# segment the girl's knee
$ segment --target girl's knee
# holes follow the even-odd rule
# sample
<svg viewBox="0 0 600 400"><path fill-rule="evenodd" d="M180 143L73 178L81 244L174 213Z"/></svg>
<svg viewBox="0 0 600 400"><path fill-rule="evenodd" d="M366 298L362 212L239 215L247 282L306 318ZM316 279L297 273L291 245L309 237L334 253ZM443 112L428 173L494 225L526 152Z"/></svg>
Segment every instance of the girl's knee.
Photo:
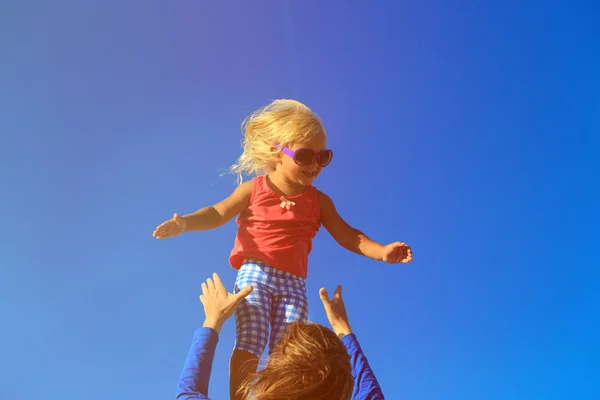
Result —
<svg viewBox="0 0 600 400"><path fill-rule="evenodd" d="M233 362L240 364L245 364L247 363L252 364L256 361L257 363L261 357L257 355L247 351L234 348L234 349L231 356L232 363Z"/></svg>
<svg viewBox="0 0 600 400"><path fill-rule="evenodd" d="M266 347L267 339L262 340L256 340L253 338L244 337L236 341L234 347L234 353L237 353L238 356L242 357L243 354L249 354L255 357L260 358Z"/></svg>

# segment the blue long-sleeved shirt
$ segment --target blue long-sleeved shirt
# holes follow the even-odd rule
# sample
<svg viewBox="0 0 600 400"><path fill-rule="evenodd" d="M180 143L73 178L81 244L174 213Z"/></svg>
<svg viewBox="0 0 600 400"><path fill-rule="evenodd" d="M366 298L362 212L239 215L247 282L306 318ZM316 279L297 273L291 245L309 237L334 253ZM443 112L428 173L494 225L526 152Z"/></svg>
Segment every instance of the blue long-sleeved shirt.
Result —
<svg viewBox="0 0 600 400"><path fill-rule="evenodd" d="M218 334L214 329L202 327L196 330L176 389L176 400L210 400L208 396L208 386L216 347L218 340ZM351 400L382 400L384 397L378 382L354 334L344 336L341 340L349 352L353 377L355 383Z"/></svg>

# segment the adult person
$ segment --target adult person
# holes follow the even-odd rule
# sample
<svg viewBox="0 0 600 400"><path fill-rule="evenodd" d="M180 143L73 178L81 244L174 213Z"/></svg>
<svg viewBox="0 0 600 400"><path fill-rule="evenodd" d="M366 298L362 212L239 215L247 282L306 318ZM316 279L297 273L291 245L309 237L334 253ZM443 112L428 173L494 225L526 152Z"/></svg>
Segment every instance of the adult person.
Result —
<svg viewBox="0 0 600 400"><path fill-rule="evenodd" d="M288 325L268 360L266 366L248 379L239 390L243 398L257 400L356 400L360 399L379 400L384 399L381 389L355 335L350 326L342 297L342 287L338 286L331 300L324 288L320 288L320 297L333 331L319 324L306 322L293 322ZM176 390L176 400L193 400L208 399L208 387L213 360L219 333L225 321L232 315L239 304L253 289L249 286L234 294L228 292L215 272L212 277L202 284L202 293L200 297L205 313L205 320L202 327L196 330Z"/></svg>

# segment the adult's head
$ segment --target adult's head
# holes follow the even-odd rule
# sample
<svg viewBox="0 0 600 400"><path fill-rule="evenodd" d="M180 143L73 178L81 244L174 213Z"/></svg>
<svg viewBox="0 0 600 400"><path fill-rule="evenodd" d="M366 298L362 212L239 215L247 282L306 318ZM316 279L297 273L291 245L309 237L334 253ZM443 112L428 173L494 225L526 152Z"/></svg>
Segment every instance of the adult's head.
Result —
<svg viewBox="0 0 600 400"><path fill-rule="evenodd" d="M300 322L293 322L288 325L271 354L264 368L249 378L242 386L240 391L245 399L264 400L286 399L293 400L347 400L351 398L354 383L351 371L350 359L346 348L342 342L332 330L316 323Z"/></svg>

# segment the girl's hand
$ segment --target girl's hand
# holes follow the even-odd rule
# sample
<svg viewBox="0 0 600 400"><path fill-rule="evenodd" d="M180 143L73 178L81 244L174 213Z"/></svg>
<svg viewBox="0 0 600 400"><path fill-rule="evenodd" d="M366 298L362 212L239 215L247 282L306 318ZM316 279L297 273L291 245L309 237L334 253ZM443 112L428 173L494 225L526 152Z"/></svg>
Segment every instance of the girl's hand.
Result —
<svg viewBox="0 0 600 400"><path fill-rule="evenodd" d="M213 273L213 279L208 278L206 282L202 283L202 294L199 298L204 307L205 314L206 318L203 326L212 328L218 333L224 323L235 311L235 310L242 301L253 289L250 285L245 287L236 294L230 293L224 286L217 273Z"/></svg>
<svg viewBox="0 0 600 400"><path fill-rule="evenodd" d="M153 236L160 239L177 236L186 231L186 222L176 212L172 219L166 221L157 227L153 233Z"/></svg>
<svg viewBox="0 0 600 400"><path fill-rule="evenodd" d="M388 263L407 263L412 261L412 251L409 246L402 242L397 242L386 245L383 249L382 256L382 260Z"/></svg>
<svg viewBox="0 0 600 400"><path fill-rule="evenodd" d="M333 298L330 300L328 294L325 288L321 288L319 292L321 300L322 300L327 317L333 330L339 338L352 333L344 303L342 297L342 286L340 285L335 290Z"/></svg>

